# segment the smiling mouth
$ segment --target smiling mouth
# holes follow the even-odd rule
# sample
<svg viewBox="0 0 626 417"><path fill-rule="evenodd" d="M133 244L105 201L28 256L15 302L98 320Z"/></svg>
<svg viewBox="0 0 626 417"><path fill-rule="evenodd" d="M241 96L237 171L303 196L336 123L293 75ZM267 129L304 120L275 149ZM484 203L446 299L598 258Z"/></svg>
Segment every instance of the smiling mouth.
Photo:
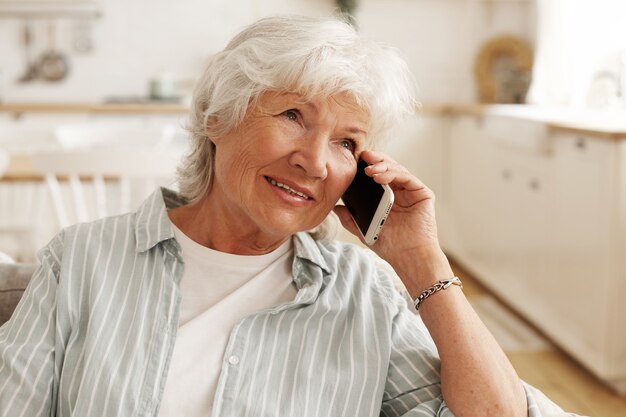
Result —
<svg viewBox="0 0 626 417"><path fill-rule="evenodd" d="M265 177L266 180L272 185L283 189L289 193L293 195L298 196L306 200L311 199L311 197L301 192L294 190L288 186L277 181L269 177Z"/></svg>

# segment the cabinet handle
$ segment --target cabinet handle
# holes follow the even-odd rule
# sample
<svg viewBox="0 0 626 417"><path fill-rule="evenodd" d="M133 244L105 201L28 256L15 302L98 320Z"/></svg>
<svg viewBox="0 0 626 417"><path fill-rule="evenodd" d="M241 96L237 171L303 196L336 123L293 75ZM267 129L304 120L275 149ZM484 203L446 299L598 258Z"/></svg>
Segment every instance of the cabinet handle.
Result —
<svg viewBox="0 0 626 417"><path fill-rule="evenodd" d="M576 141L576 147L579 149L585 149L587 144L586 145L586 141L584 137L578 137Z"/></svg>
<svg viewBox="0 0 626 417"><path fill-rule="evenodd" d="M535 191L540 189L540 181L537 179L531 179L530 184L530 188Z"/></svg>

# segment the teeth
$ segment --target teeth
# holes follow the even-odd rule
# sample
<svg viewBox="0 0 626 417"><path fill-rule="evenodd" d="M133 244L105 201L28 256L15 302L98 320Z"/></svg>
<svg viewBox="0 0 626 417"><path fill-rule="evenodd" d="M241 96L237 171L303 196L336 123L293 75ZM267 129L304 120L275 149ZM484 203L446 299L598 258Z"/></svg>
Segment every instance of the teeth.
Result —
<svg viewBox="0 0 626 417"><path fill-rule="evenodd" d="M279 182L275 181L274 179L268 178L268 180L272 185L277 186L284 189L290 193L291 194L299 196L305 199L309 199L310 198L306 195L302 193L292 189L288 186Z"/></svg>

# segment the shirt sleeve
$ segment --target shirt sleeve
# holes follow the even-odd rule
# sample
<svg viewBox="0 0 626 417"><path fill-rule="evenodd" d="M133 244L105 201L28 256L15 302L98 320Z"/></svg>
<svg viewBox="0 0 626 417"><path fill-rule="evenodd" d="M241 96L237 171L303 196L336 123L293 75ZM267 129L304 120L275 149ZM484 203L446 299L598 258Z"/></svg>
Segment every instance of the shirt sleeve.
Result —
<svg viewBox="0 0 626 417"><path fill-rule="evenodd" d="M396 313L392 319L391 350L388 372L380 415L392 417L403 416L443 416L448 417L453 415L446 407L441 394L440 375L440 363L434 343L419 316L410 311L404 298L395 289L391 289L392 301L396 308Z"/></svg>
<svg viewBox="0 0 626 417"><path fill-rule="evenodd" d="M413 307L407 293L397 286L395 278L389 276L393 271L388 268L378 269L387 277L387 289L396 312L392 319L391 352L390 362L380 415L387 417L412 416L435 417L455 417L447 406L441 393L440 362L435 345L427 329ZM527 400L529 417L574 417L577 415L565 412L537 389L523 382Z"/></svg>
<svg viewBox="0 0 626 417"><path fill-rule="evenodd" d="M51 243L39 252L39 264L10 320L0 327L0 417L13 417L22 416L35 417L52 415L55 405L56 392L55 385L55 348L56 310L59 264L58 256L55 250L60 247L60 238L58 235Z"/></svg>

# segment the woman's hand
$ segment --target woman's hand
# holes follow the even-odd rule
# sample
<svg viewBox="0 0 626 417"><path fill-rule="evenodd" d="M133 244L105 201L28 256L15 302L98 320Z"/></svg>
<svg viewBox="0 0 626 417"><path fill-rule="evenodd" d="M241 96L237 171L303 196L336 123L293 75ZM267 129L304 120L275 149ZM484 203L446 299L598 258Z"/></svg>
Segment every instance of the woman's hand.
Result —
<svg viewBox="0 0 626 417"><path fill-rule="evenodd" d="M395 197L394 204L378 240L371 248L382 258L389 262L403 279L411 293L427 287L433 284L432 279L424 278L423 282L419 282L421 273L415 276L414 266L416 260L425 265L434 263L441 263L444 267L448 264L439 245L435 215L435 198L434 193L404 167L385 154L371 151L364 151L361 155L362 159L371 165L366 170L366 174L373 178L378 184L388 184L393 190ZM339 217L344 227L357 236L360 236L347 208L337 206L334 211ZM406 278L402 272L407 269L411 261L411 282L406 282Z"/></svg>
<svg viewBox="0 0 626 417"><path fill-rule="evenodd" d="M527 415L526 397L518 376L502 350L472 308L459 287L453 286L430 297L420 308L420 314L434 341L441 359L442 392L448 406L457 415L495 415L518 416ZM371 164L365 171L378 183L390 185L395 195L394 205L377 242L370 248L391 264L413 298L439 280L451 278L453 274L447 258L439 246L435 216L433 192L403 167L385 154L367 151L362 153L362 159ZM343 225L354 234L359 235L347 208L338 206L334 208Z"/></svg>

